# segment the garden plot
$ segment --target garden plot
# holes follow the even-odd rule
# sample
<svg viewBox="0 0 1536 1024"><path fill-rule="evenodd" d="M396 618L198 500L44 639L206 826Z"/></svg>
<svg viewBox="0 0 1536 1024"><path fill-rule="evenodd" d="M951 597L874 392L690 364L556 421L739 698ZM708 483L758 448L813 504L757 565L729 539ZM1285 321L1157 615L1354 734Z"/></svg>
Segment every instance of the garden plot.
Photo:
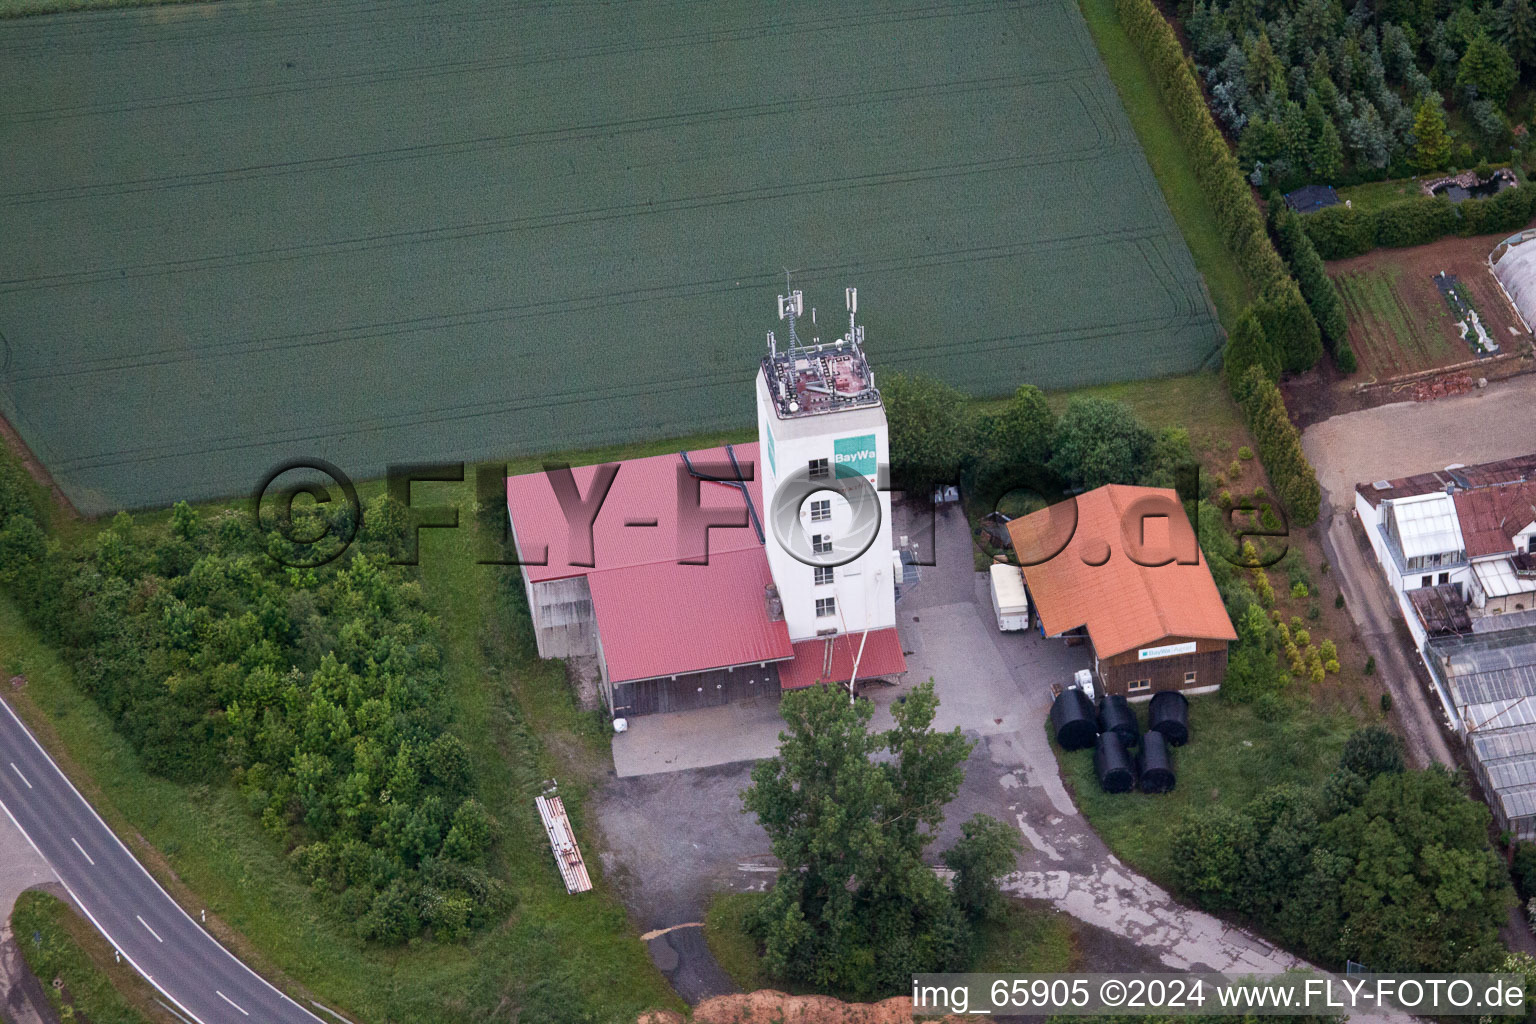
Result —
<svg viewBox="0 0 1536 1024"><path fill-rule="evenodd" d="M1487 266L1487 255L1502 236L1444 239L1429 245L1403 249L1378 249L1362 256L1328 264L1346 305L1350 326L1350 342L1360 362L1362 379L1383 381L1431 369L1470 362L1484 356L1520 350L1529 344L1529 336Z"/></svg>

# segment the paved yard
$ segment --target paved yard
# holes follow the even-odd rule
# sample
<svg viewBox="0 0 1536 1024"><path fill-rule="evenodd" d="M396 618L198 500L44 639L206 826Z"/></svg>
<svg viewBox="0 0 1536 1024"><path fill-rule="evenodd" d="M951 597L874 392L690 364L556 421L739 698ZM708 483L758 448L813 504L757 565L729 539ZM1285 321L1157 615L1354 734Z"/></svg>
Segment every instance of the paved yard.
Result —
<svg viewBox="0 0 1536 1024"><path fill-rule="evenodd" d="M1357 483L1395 478L1438 469L1454 463L1476 464L1536 451L1536 420L1530 412L1536 408L1536 375L1524 374L1466 394L1425 402L1402 402L1340 415L1312 425L1303 433L1303 447L1318 473L1325 499L1343 510L1353 506L1353 488Z"/></svg>
<svg viewBox="0 0 1536 1024"><path fill-rule="evenodd" d="M983 575L974 572L967 528L959 509L951 509L939 519L935 566L924 568L924 579L898 606L899 626L909 655L909 677L902 688L874 691L876 728L890 724L890 704L903 688L933 676L941 701L936 726L947 729L958 725L976 744L961 791L948 809L945 827L932 849L935 855L954 841L964 820L978 811L1015 823L1028 845L1006 888L1017 895L1044 899L1105 935L1110 966L1263 972L1297 966L1296 958L1208 915L1180 906L1165 892L1120 864L1078 812L1062 783L1045 731L1052 682L1066 682L1075 669L1088 665L1087 651L1025 633L1000 634L996 629ZM730 984L708 957L697 923L712 892L764 890L775 874L766 836L751 817L740 812L739 792L749 783L750 764L740 764L615 779L605 788L596 808L605 842L600 854L642 930L651 934L652 955L686 999L695 1000Z"/></svg>

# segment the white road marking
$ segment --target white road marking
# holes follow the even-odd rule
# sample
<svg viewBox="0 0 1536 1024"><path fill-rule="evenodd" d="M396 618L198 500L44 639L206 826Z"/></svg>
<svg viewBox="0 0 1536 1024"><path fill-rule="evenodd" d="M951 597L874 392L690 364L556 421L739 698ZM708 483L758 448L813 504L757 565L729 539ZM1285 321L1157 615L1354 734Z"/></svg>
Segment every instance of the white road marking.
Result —
<svg viewBox="0 0 1536 1024"><path fill-rule="evenodd" d="M10 766L16 774L27 787L29 789L34 788L30 782L16 765L14 762L10 762Z"/></svg>
<svg viewBox="0 0 1536 1024"><path fill-rule="evenodd" d="M220 991L216 990L216 994L227 1003L244 1015L249 1017L249 1013Z"/></svg>
<svg viewBox="0 0 1536 1024"><path fill-rule="evenodd" d="M137 920L144 926L157 941L161 942L165 941L158 934L140 915L136 915Z"/></svg>
<svg viewBox="0 0 1536 1024"><path fill-rule="evenodd" d="M81 845L75 837L71 837L71 841L86 860L93 866L96 865L94 861Z"/></svg>

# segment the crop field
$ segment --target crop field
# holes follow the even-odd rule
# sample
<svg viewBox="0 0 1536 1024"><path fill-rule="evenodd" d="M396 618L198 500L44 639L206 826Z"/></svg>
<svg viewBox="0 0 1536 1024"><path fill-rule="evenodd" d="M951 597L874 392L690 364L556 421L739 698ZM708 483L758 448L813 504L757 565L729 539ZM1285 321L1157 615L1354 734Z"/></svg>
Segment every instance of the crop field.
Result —
<svg viewBox="0 0 1536 1024"><path fill-rule="evenodd" d="M1503 235L1469 238L1448 238L1428 245L1403 249L1378 249L1359 257L1332 262L1328 268L1344 299L1350 325L1349 339L1366 379L1386 380L1414 372L1471 361L1475 356L1467 342L1462 340L1447 302L1433 281L1442 271L1461 280L1486 328L1505 352L1529 345L1529 337L1487 266L1486 258Z"/></svg>
<svg viewBox="0 0 1536 1024"><path fill-rule="evenodd" d="M390 464L522 454L751 425L753 375L788 267L832 335L843 325L842 287L856 285L875 370L932 372L977 395L1005 394L1024 381L1058 389L1191 371L1214 359L1221 341L1198 277L1072 0L740 3L508 4L477 0L234 0L0 21L0 410L84 513L246 493L275 465L303 456L323 457L362 479Z"/></svg>

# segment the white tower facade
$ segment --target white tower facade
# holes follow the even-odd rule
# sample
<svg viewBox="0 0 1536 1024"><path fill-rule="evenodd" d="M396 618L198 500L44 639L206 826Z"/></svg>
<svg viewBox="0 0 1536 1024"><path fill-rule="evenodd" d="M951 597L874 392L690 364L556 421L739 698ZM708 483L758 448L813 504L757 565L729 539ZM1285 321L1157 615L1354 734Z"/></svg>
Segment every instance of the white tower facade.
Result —
<svg viewBox="0 0 1536 1024"><path fill-rule="evenodd" d="M795 322L805 313L800 291L780 298L780 317L789 324L789 344L781 349L770 332L769 349L756 380L759 456L767 555L791 641L894 627L896 570L892 540L890 495L882 477L889 460L889 435L884 407L862 350L863 328L856 325L856 292L847 289L848 333L835 341L802 343Z"/></svg>

